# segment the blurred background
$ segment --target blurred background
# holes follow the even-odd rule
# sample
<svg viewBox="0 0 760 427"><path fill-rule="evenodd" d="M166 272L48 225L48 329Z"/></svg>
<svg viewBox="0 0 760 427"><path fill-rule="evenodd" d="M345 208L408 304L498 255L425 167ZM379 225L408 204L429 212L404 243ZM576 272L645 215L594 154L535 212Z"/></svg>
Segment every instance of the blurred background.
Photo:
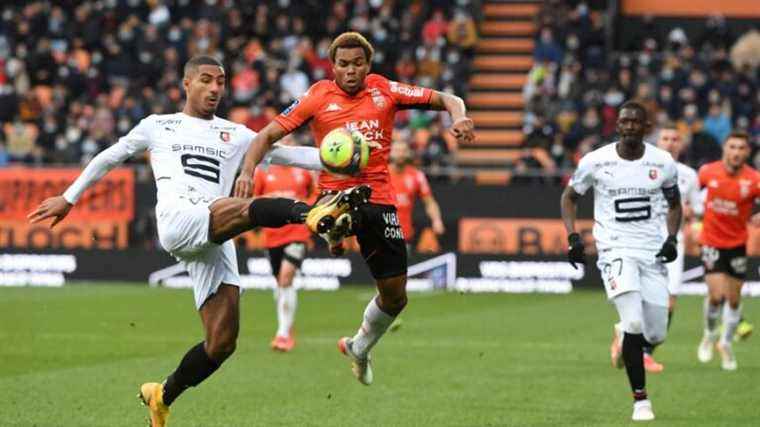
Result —
<svg viewBox="0 0 760 427"><path fill-rule="evenodd" d="M646 105L656 126L675 122L686 145L680 160L695 168L720 157L722 140L734 129L751 134L752 166L760 167L760 77L760 9L747 1L563 0L525 1L434 0L276 1L240 2L220 0L105 0L4 2L0 9L0 175L0 283L58 285L67 280L126 280L181 285L168 279L181 273L158 245L153 208L155 197L151 171L145 157L134 158L90 190L71 216L54 230L26 224L25 215L44 198L62 192L87 162L150 113L173 113L183 107L182 66L191 55L205 53L221 58L228 72L228 93L219 114L258 131L317 80L333 78L326 50L333 36L350 29L365 34L377 49L372 70L395 80L451 92L465 99L477 130L476 143L462 147L446 133L449 116L435 112L404 111L396 116L394 139L408 143L410 162L425 172L443 214L444 230L433 229L421 202L415 207L411 263L434 260L418 268L423 287L454 287L466 290L528 290L558 292L596 283L593 271L574 271L564 264L565 234L559 218L559 194L582 154L615 139L616 110L625 100L636 99ZM342 283L369 283L369 274L355 251L341 259L330 259L316 238L312 276L320 278L338 262L349 269L337 278ZM265 275L261 235L249 233L239 239L241 273ZM590 234L590 198L581 207L585 233ZM748 247L751 255L760 253L760 236L753 230ZM688 233L689 266L696 266L694 233ZM298 144L313 145L307 132L296 134ZM750 280L757 280L757 268L751 268ZM686 224L687 232L699 226Z"/></svg>

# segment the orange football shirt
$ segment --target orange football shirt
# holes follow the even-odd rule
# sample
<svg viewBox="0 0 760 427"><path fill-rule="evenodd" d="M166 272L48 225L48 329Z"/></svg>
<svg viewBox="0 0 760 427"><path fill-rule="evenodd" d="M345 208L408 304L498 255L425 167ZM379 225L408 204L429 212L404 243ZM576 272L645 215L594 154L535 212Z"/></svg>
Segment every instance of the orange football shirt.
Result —
<svg viewBox="0 0 760 427"><path fill-rule="evenodd" d="M406 240L411 240L414 234L413 222L412 219L414 206L417 198L425 198L432 194L427 178L423 172L411 165L408 165L399 171L395 172L393 168L390 169L390 175L396 198L395 205L397 209L399 221L401 225Z"/></svg>
<svg viewBox="0 0 760 427"><path fill-rule="evenodd" d="M359 131L368 139L379 143L383 147L372 151L367 167L356 177L340 177L323 172L319 175L319 190L340 190L361 184L368 184L372 189L371 202L380 204L393 205L395 201L388 170L388 161L395 113L401 109L428 107L433 91L429 89L398 83L376 74L369 74L365 81L365 88L354 95L350 95L343 91L334 81L322 80L316 83L298 100L274 119L287 131L292 131L308 122L316 144L320 145L323 137L334 128L343 127L351 131Z"/></svg>
<svg viewBox="0 0 760 427"><path fill-rule="evenodd" d="M752 207L756 198L760 195L760 172L746 165L735 175L730 175L722 161L715 161L702 166L699 171L699 178L700 186L707 189L703 221L703 226L700 239L703 245L724 249L732 248L745 245L748 237L747 223L752 213Z"/></svg>

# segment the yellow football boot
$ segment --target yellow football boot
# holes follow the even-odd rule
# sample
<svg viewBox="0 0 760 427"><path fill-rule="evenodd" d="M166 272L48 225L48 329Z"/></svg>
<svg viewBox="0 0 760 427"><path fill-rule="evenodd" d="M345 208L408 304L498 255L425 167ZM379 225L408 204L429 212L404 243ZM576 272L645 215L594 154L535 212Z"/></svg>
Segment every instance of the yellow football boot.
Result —
<svg viewBox="0 0 760 427"><path fill-rule="evenodd" d="M308 212L305 223L311 231L317 234L324 234L331 230L336 224L337 219L343 214L368 202L371 195L371 188L366 185L360 185L340 191L335 194L329 196L324 203L316 205Z"/></svg>
<svg viewBox="0 0 760 427"><path fill-rule="evenodd" d="M159 383L146 383L141 386L139 395L138 396L142 401L143 404L149 408L151 427L166 427L169 414L169 407L163 403L163 385Z"/></svg>

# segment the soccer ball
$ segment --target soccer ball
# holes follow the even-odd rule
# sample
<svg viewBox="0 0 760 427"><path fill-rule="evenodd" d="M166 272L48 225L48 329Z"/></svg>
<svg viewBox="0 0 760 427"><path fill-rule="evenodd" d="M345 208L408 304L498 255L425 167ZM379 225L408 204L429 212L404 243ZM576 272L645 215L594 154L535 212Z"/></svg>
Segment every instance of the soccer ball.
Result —
<svg viewBox="0 0 760 427"><path fill-rule="evenodd" d="M323 138L319 148L320 160L324 168L330 173L338 175L356 175L366 167L370 156L370 147L363 135L357 131L352 132L342 127L331 131Z"/></svg>

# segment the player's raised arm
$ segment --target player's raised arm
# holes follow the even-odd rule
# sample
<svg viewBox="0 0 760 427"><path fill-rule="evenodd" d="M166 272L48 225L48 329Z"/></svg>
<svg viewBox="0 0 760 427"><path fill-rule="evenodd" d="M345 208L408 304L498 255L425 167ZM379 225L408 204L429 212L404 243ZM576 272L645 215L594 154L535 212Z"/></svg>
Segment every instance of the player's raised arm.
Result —
<svg viewBox="0 0 760 427"><path fill-rule="evenodd" d="M266 153L264 163L297 167L303 169L318 171L323 170L319 155L319 151L316 147L293 146L285 146L275 145Z"/></svg>
<svg viewBox="0 0 760 427"><path fill-rule="evenodd" d="M448 111L452 118L452 124L449 130L457 139L460 142L469 143L474 140L474 125L473 120L466 116L466 106L463 100L459 96L437 91L433 91L430 100L430 105L433 109L440 110L444 110Z"/></svg>
<svg viewBox="0 0 760 427"><path fill-rule="evenodd" d="M62 195L49 198L45 200L31 213L27 217L32 224L40 222L50 218L54 218L51 224L51 228L66 217L72 207L79 199L86 189L96 182L111 170L136 153L147 149L149 141L148 136L148 124L145 118L125 136L121 138L118 142L94 157L74 182Z"/></svg>
<svg viewBox="0 0 760 427"><path fill-rule="evenodd" d="M235 183L234 196L243 198L250 197L253 186L252 176L256 167L271 148L273 143L280 139L288 133L278 122L272 121L259 132L253 139L244 158L240 173Z"/></svg>
<svg viewBox="0 0 760 427"><path fill-rule="evenodd" d="M313 85L301 98L295 101L257 134L250 145L244 159L240 174L235 184L234 197L249 197L252 186L251 178L256 167L271 148L273 143L300 127L311 119L322 100L322 94L319 81Z"/></svg>

